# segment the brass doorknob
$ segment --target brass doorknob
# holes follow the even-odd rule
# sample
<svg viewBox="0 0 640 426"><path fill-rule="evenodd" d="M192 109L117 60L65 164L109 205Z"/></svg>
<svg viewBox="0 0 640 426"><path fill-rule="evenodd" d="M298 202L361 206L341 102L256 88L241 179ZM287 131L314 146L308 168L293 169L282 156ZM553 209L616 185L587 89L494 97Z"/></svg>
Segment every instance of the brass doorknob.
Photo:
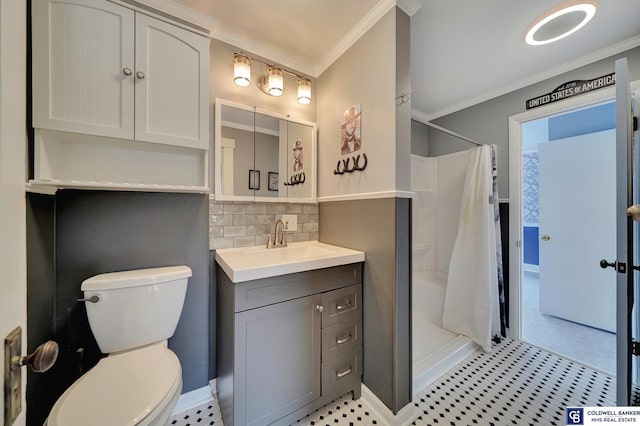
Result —
<svg viewBox="0 0 640 426"><path fill-rule="evenodd" d="M635 205L629 206L626 211L627 216L629 216L632 220L636 221L640 221L640 205Z"/></svg>
<svg viewBox="0 0 640 426"><path fill-rule="evenodd" d="M39 373L49 370L54 364L57 358L59 350L58 345L55 341L50 340L37 347L33 353L25 356L12 358L12 367L19 367L29 365L34 372Z"/></svg>
<svg viewBox="0 0 640 426"><path fill-rule="evenodd" d="M550 240L550 236L545 234L545 236L544 234L541 238L541 240L545 241L549 241Z"/></svg>

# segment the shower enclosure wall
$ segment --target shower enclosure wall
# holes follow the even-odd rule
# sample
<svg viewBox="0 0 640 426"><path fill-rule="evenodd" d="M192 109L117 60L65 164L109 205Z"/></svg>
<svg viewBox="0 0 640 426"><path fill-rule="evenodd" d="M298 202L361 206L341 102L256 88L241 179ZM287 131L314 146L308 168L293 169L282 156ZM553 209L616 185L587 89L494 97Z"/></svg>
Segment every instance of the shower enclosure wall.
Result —
<svg viewBox="0 0 640 426"><path fill-rule="evenodd" d="M414 394L441 375L454 365L476 350L478 346L466 337L449 332L442 328L442 319L450 259L457 233L460 205L469 156L468 150L438 157L426 157L411 155L411 188L415 195L413 202L413 294L412 298L413 322L413 384Z"/></svg>

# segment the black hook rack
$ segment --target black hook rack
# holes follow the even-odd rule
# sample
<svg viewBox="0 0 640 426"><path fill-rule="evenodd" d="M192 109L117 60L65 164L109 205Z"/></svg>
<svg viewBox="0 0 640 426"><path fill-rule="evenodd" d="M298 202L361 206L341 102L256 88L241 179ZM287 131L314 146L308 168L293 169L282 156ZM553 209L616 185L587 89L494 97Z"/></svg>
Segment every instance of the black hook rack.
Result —
<svg viewBox="0 0 640 426"><path fill-rule="evenodd" d="M336 168L334 171L334 175L341 175L345 173L352 173L355 171L363 171L367 168L368 161L367 157L365 153L350 157L345 158L347 159L338 160ZM361 155L364 160L364 164L360 167L360 163ZM353 162L352 166L349 165ZM342 163L342 168L340 167Z"/></svg>
<svg viewBox="0 0 640 426"><path fill-rule="evenodd" d="M289 179L289 182L284 182L285 187L286 186L293 186L304 183L306 181L306 177L305 172L302 172L295 175L291 175Z"/></svg>

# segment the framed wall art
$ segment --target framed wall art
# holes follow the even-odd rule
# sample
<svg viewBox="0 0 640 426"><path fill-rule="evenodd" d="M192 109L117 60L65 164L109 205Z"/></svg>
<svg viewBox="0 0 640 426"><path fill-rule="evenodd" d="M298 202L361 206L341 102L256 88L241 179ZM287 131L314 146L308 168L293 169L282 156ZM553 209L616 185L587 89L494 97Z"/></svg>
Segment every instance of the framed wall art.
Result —
<svg viewBox="0 0 640 426"><path fill-rule="evenodd" d="M258 170L249 170L249 189L255 190L259 190L260 188L260 171Z"/></svg>

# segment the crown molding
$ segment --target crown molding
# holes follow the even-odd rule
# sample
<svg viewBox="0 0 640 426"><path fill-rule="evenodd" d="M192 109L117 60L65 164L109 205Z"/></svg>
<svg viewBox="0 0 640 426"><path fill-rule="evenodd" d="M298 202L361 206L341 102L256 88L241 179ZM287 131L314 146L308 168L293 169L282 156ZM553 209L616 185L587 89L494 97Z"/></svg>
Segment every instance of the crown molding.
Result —
<svg viewBox="0 0 640 426"><path fill-rule="evenodd" d="M396 5L410 16L417 12L421 5L417 0L381 0L349 32L319 63L312 64L304 63L294 60L279 51L221 28L216 19L206 15L172 0L134 0L140 4L152 8L208 29L211 37L257 55L268 60L311 77L316 78L337 60L341 56L391 9Z"/></svg>
<svg viewBox="0 0 640 426"><path fill-rule="evenodd" d="M212 38L213 38L234 46L244 51L253 53L255 55L265 59L265 62L271 62L300 73L315 78L317 77L316 70L313 66L296 61L281 53L260 43L254 41L231 32L217 28L212 31Z"/></svg>
<svg viewBox="0 0 640 426"><path fill-rule="evenodd" d="M132 3L137 3L168 14L175 17L208 29L210 33L213 33L217 25L217 21L213 18L188 7L171 0L136 0Z"/></svg>
<svg viewBox="0 0 640 426"><path fill-rule="evenodd" d="M245 51L254 53L258 56L265 58L272 62L315 78L315 67L295 61L288 57L280 53L261 44L222 29L218 23L214 18L171 0L134 0L135 2L160 11L208 29L210 33L210 37L225 42Z"/></svg>
<svg viewBox="0 0 640 426"><path fill-rule="evenodd" d="M396 0L380 0L376 6L361 20L358 23L321 61L316 68L316 76L321 75L327 69L341 56L361 37L391 9L396 5Z"/></svg>
<svg viewBox="0 0 640 426"><path fill-rule="evenodd" d="M397 6L401 9L410 17L412 17L421 7L422 6L420 2L416 0L397 0Z"/></svg>
<svg viewBox="0 0 640 426"><path fill-rule="evenodd" d="M420 111L416 109L412 109L412 119L421 122L430 121L459 111L478 104L546 80L576 69L634 48L640 46L640 36L635 36L626 40L614 44L602 49L596 51L572 61L557 66L546 71L508 85L462 102L429 114Z"/></svg>

